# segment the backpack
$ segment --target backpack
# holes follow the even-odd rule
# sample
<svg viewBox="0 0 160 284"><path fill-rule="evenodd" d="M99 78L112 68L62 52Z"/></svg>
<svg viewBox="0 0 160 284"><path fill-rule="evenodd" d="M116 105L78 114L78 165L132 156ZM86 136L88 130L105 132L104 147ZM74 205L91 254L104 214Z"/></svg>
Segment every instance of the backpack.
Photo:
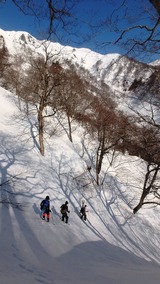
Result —
<svg viewBox="0 0 160 284"><path fill-rule="evenodd" d="M41 210L46 209L50 208L49 207L49 201L47 200L43 200L40 204L40 208Z"/></svg>
<svg viewBox="0 0 160 284"><path fill-rule="evenodd" d="M80 213L83 214L85 213L85 207L83 207L80 209Z"/></svg>
<svg viewBox="0 0 160 284"><path fill-rule="evenodd" d="M63 214L67 212L67 209L65 204L64 203L61 207L61 213Z"/></svg>
<svg viewBox="0 0 160 284"><path fill-rule="evenodd" d="M44 206L44 202L42 201L40 204L40 210L43 210Z"/></svg>

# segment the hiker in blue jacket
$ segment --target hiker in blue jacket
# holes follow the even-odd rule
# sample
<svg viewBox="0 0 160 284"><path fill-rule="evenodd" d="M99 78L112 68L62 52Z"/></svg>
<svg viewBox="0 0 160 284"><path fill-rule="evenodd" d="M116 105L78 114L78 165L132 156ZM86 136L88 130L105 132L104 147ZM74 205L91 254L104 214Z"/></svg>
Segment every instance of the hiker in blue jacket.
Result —
<svg viewBox="0 0 160 284"><path fill-rule="evenodd" d="M49 196L45 196L47 197L42 201L40 205L41 213L41 217L44 221L46 216L47 218L47 220L45 221L49 222L50 216L50 211L51 213L50 206L50 200Z"/></svg>

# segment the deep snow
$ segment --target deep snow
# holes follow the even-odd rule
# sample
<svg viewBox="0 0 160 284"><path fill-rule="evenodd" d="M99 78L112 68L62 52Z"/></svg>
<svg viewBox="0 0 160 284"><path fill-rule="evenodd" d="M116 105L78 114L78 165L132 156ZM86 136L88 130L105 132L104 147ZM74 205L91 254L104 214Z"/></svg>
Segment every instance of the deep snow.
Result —
<svg viewBox="0 0 160 284"><path fill-rule="evenodd" d="M87 185L91 177L86 170L89 156L80 157L82 140L80 136L81 130L75 131L73 146L64 132L45 141L46 152L45 157L41 157L38 150L37 136L33 140L33 134L36 134L35 117L28 119L19 112L16 99L14 95L0 87L0 100L1 104L0 121L0 138L1 144L0 153L1 183L9 179L7 184L0 188L1 200L18 203L16 207L6 204L0 204L0 284L20 284L25 283L34 284L38 283L49 284L107 284L152 284L159 284L160 274L159 266L160 262L159 242L160 238L160 208L144 208L136 215L132 215L132 208L137 204L141 191L145 163L136 157L117 155L113 165L109 166L107 158L103 161L106 172L106 177L102 187L98 187L93 183ZM50 195L52 212L50 223L41 220L39 216L40 212L39 205L41 201L46 195ZM70 216L68 225L60 221L59 214L59 208L65 200L69 201ZM82 200L85 200L88 207L88 219L85 223L79 218L78 214Z"/></svg>

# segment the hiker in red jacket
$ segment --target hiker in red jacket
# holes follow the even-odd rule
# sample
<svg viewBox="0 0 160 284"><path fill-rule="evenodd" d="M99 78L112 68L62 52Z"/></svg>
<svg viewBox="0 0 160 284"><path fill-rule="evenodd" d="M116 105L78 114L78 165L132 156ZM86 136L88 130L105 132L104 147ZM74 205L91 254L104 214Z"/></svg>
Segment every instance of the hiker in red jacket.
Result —
<svg viewBox="0 0 160 284"><path fill-rule="evenodd" d="M42 201L40 205L41 213L41 218L44 219L45 219L45 215L47 218L47 220L45 221L49 222L50 216L50 211L51 213L50 206L50 202L49 198L50 200L49 196L45 196L47 197Z"/></svg>

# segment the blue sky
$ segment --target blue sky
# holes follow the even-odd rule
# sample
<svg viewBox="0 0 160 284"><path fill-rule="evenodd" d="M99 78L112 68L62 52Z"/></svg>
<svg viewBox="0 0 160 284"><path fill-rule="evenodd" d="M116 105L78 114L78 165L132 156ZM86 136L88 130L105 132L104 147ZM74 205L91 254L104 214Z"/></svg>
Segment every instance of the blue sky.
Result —
<svg viewBox="0 0 160 284"><path fill-rule="evenodd" d="M123 10L119 8L121 3L124 1L120 0L118 1L112 0L80 0L80 4L74 8L73 13L77 20L77 25L72 27L72 33L70 29L70 35L66 33L59 27L59 31L60 43L65 45L67 44L76 47L85 47L95 51L103 54L110 53L116 53L125 54L126 50L120 45L110 44L106 44L106 42L112 42L117 39L118 34L110 31L107 18L110 16L114 9L115 9L114 15L116 20L118 18L118 24L121 29L125 28L130 25L134 26L137 22L141 24L145 23L149 23L149 16L142 13L143 8L146 7L152 8L153 7L149 4L149 0L141 1L141 6L139 0L126 0L127 5L126 10L124 5ZM19 11L17 7L13 4L11 0L7 0L6 4L0 4L0 26L3 30L7 30L26 31L37 38L42 39L46 38L46 29L48 24L44 19L39 21L33 17L24 15L23 13ZM105 21L105 25L99 29L95 27L99 21ZM88 23L95 24L93 29L89 28ZM151 61L159 58L158 56L153 55ZM135 36L138 31L134 31L133 37ZM149 58L143 61L150 61ZM73 35L74 32L77 35ZM39 1L37 0L37 4ZM146 6L144 6L144 2ZM132 56L134 57L134 53Z"/></svg>

